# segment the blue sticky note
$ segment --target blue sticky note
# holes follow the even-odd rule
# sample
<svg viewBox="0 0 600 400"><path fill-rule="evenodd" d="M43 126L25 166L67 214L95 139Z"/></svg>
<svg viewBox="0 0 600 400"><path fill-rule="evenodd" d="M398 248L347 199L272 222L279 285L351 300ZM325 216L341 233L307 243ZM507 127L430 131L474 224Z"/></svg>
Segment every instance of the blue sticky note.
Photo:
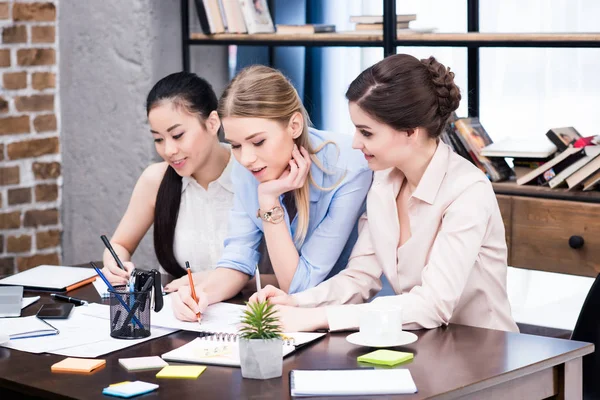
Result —
<svg viewBox="0 0 600 400"><path fill-rule="evenodd" d="M119 397L124 398L129 398L148 393L153 391L157 389L160 385L145 382L141 381L135 381L133 382L125 382L116 385L112 385L108 387L103 389L102 393L106 395Z"/></svg>

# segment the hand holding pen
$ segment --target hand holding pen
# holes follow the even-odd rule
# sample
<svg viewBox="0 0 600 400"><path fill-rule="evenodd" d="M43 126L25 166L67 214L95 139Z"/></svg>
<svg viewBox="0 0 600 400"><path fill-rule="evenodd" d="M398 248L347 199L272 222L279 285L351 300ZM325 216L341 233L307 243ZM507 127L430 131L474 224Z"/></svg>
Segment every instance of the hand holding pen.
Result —
<svg viewBox="0 0 600 400"><path fill-rule="evenodd" d="M206 295L198 285L198 287L194 286L193 281L188 277L190 281L190 285L181 286L177 291L169 295L172 300L172 304L173 312L176 318L183 321L199 321L199 315L201 318L201 314L208 306L208 299Z"/></svg>
<svg viewBox="0 0 600 400"><path fill-rule="evenodd" d="M129 278L134 268L134 264L128 261L122 262L115 250L106 236L102 234L101 239L109 253L111 257L103 257L104 263L104 267L102 271L111 284L118 285L123 285L127 284Z"/></svg>
<svg viewBox="0 0 600 400"><path fill-rule="evenodd" d="M189 280L191 295L195 303L198 304L198 298L196 294L193 277L192 274L189 262L187 260L185 263L186 265L187 273ZM197 320L199 323L201 320L201 312L198 311L196 314Z"/></svg>

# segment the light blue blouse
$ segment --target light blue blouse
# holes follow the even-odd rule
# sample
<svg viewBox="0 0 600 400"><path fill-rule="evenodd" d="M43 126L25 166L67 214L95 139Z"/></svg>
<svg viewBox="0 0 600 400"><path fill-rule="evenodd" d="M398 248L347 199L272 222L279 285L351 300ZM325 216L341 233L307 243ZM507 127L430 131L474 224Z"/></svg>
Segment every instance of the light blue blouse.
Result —
<svg viewBox="0 0 600 400"><path fill-rule="evenodd" d="M329 144L316 154L325 170L323 171L312 162L311 173L316 184L323 188L335 187L331 190L321 190L310 184L310 209L308 231L304 242L299 249L299 262L288 293L300 292L313 287L345 268L352 249L357 237L357 220L365 209L365 200L372 181L372 173L361 151L352 149L352 136L336 134L310 128L310 144L316 149L323 141L333 141L335 145ZM229 216L228 236L225 240L222 256L216 266L234 269L253 277L260 256L258 248L263 235L263 221L255 216L259 207L257 191L259 183L248 170L236 162L233 167L232 176L234 191L234 204ZM285 221L293 239L297 226L297 217L289 224L288 214L286 209Z"/></svg>

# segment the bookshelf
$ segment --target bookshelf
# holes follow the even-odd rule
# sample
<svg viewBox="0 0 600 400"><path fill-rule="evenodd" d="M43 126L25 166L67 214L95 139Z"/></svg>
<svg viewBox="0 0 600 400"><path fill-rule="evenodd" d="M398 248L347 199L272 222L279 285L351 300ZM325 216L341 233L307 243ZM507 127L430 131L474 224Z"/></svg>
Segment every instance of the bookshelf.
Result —
<svg viewBox="0 0 600 400"><path fill-rule="evenodd" d="M493 185L504 221L509 252L509 266L593 277L600 271L600 191L586 192L530 186L519 186L512 182L500 182ZM190 0L181 0L182 53L184 70L190 71L190 46L225 45L267 46L271 49L277 46L315 46L382 47L385 56L395 54L399 46L442 47L462 47L467 49L467 84L469 117L479 117L479 79L480 75L479 49L487 47L522 48L600 48L600 33L489 33L479 32L479 0L467 0L467 33L396 33L395 0L383 0L383 34L362 34L343 33L296 35L270 34L228 34L206 35L189 31ZM571 238L582 238L581 246L574 246ZM270 0L269 5L274 15L274 3Z"/></svg>
<svg viewBox="0 0 600 400"><path fill-rule="evenodd" d="M190 0L181 0L182 53L184 70L190 71L190 47L200 45L225 45L268 46L272 48L278 46L314 46L331 47L335 46L360 47L383 47L385 57L396 52L396 48L400 46L445 47L467 47L468 72L467 83L469 117L479 117L479 47L577 48L600 48L600 33L479 33L479 0L467 0L467 33L403 33L395 35L396 28L395 11L396 0L383 0L383 16L384 28L382 34L343 33L290 35L278 34L224 34L206 35L189 31ZM273 11L273 0L269 4Z"/></svg>

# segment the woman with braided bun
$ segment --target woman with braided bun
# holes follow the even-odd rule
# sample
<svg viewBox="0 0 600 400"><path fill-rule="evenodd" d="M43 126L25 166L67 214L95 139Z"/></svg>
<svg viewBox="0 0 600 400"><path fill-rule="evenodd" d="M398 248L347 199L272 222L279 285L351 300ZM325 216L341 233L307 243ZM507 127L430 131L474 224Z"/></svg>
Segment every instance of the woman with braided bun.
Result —
<svg viewBox="0 0 600 400"><path fill-rule="evenodd" d="M503 222L492 186L484 174L468 161L456 154L439 139L451 113L458 108L462 96L454 81L454 73L432 57L422 60L406 54L397 54L386 58L362 72L351 84L346 93L351 117L356 129L353 146L363 152L375 174L367 199L367 211L359 221L359 236L346 269L337 275L313 288L291 296L269 285L253 296L252 301L267 299L278 306L284 331L297 331L323 329L338 330L357 329L361 312L372 308L386 308L402 313L404 329L434 328L452 323L510 331L518 331L512 316L506 291L507 249ZM363 304L381 289L381 274L388 279L396 295L375 298L371 303Z"/></svg>

